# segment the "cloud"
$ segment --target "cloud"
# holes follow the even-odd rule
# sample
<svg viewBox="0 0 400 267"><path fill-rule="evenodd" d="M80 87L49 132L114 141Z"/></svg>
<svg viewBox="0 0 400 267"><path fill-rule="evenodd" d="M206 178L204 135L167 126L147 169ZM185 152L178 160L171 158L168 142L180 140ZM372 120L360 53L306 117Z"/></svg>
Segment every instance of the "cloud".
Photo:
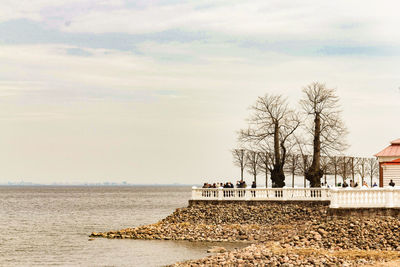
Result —
<svg viewBox="0 0 400 267"><path fill-rule="evenodd" d="M169 29L180 29L188 31L205 31L236 36L258 37L262 34L264 38L272 41L281 40L304 40L308 39L317 40L323 39L351 41L357 43L370 42L375 44L393 42L393 38L396 31L396 26L400 20L393 8L396 2L389 1L384 5L378 3L374 4L361 1L337 1L333 3L316 1L304 1L300 4L295 4L291 1L254 1L250 2L240 1L221 1L216 5L206 8L198 8L210 2L194 1L164 5L151 4L140 8L122 8L109 11L95 10L74 17L68 27L61 27L62 31L93 33L122 32L133 34L140 34L165 31Z"/></svg>
<svg viewBox="0 0 400 267"><path fill-rule="evenodd" d="M62 32L54 28L49 28L45 23L24 19L11 20L6 22L0 23L0 44L23 44L58 44L75 46L83 48L101 48L132 52L137 54L136 45L142 43L152 41L160 43L176 42L185 43L196 41L202 41L208 38L207 33L197 32L186 32L178 30L170 30L159 33L136 35L121 33L92 34L86 33L74 33Z"/></svg>
<svg viewBox="0 0 400 267"><path fill-rule="evenodd" d="M340 1L332 3L309 0L296 5L289 1L214 1L141 1L137 2L107 1L99 2L88 0L83 2L41 1L21 7L10 2L1 3L7 9L16 9L15 16L5 19L0 25L0 44L50 44L54 43L65 44L82 48L103 48L140 53L137 47L149 42L163 43L226 44L243 48L304 56L360 55L375 56L391 56L399 53L396 26L400 19L392 8L393 2L389 1L384 5L368 3ZM174 56L164 56L161 60L169 61L174 60ZM188 60L175 54L177 60ZM352 11L357 9L357 14Z"/></svg>
<svg viewBox="0 0 400 267"><path fill-rule="evenodd" d="M399 113L399 57L397 27L399 21L394 1L375 2L347 1L325 2L309 0L300 2L286 1L133 1L129 2L113 1L71 1L2 1L0 6L0 102L2 109L0 138L3 142L0 159L9 162L2 173L11 177L46 177L50 179L61 172L63 178L90 176L95 180L104 177L132 177L132 172L143 181L166 182L176 181L197 182L204 177L234 177L237 173L232 166L229 150L236 145L236 131L245 126L249 107L258 96L268 93L276 93L288 96L292 105L296 106L301 95L301 87L313 81L325 82L329 86L338 88L345 119L351 133L349 137L354 155L370 155L398 135L398 125L394 124ZM186 163L177 171L176 162Z"/></svg>
<svg viewBox="0 0 400 267"><path fill-rule="evenodd" d="M67 54L71 55L80 56L91 56L92 54L86 50L78 48L69 48L65 51L67 51Z"/></svg>
<svg viewBox="0 0 400 267"><path fill-rule="evenodd" d="M74 14L77 15L87 12L94 8L99 10L106 9L110 10L115 7L121 7L123 2L118 0L67 0L69 1L61 0L37 0L33 1L27 0L21 0L17 2L12 0L2 0L0 4L0 21L4 21L16 19L29 19L37 21L43 21L54 22L59 20L55 18L64 19Z"/></svg>
<svg viewBox="0 0 400 267"><path fill-rule="evenodd" d="M145 102L154 101L164 89L171 93L172 88L160 82L156 83L147 78L154 66L153 62L149 59L125 53L101 49L88 49L83 51L91 56L76 56L76 51L83 52L78 48L69 46L53 45L21 45L19 46L0 46L0 59L3 63L0 68L1 72L0 95L7 96L9 101L40 103L64 103L80 101L134 101ZM75 52L71 57L71 51Z"/></svg>
<svg viewBox="0 0 400 267"><path fill-rule="evenodd" d="M64 45L0 45L0 59L3 64L0 67L0 94L15 95L14 100L25 96L26 101L50 102L55 101L62 102L111 100L127 102L132 101L151 102L161 97L175 96L204 98L211 97L223 98L224 94L240 94L243 90L247 90L247 102L268 89L298 95L300 87L316 79L324 81L333 86L353 88L356 92L360 90L377 90L381 85L395 89L398 73L398 57L373 59L363 56L343 57L345 56L317 57L290 55L267 51L256 51L224 44L183 43L164 43L148 42L138 46L139 54L106 49L82 49L77 47ZM81 56L71 55L71 51L82 53L90 56ZM171 61L159 60L168 56L175 59ZM180 58L189 60L177 60Z"/></svg>

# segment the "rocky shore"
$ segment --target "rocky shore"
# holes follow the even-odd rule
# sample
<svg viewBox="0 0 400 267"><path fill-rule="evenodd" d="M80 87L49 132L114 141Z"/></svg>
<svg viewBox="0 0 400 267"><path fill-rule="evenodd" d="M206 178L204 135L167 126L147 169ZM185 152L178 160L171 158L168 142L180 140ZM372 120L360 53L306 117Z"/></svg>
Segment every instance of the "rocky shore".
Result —
<svg viewBox="0 0 400 267"><path fill-rule="evenodd" d="M398 253L394 252L382 251L343 250L337 251L318 249L302 248L288 247L284 248L278 243L265 243L261 244L253 244L245 248L223 253L219 253L202 259L187 261L170 265L170 267L203 266L292 266L361 266L372 265L379 262L386 262L398 258Z"/></svg>
<svg viewBox="0 0 400 267"><path fill-rule="evenodd" d="M393 217L344 217L336 218L327 215L327 205L307 202L303 203L272 203L257 204L233 203L194 204L185 208L177 209L173 214L154 224L103 233L92 233L91 237L149 239L174 240L205 241L227 241L250 242L249 246L239 250L221 253L203 259L176 264L176 266L219 265L265 265L308 266L363 265L400 258L400 221Z"/></svg>

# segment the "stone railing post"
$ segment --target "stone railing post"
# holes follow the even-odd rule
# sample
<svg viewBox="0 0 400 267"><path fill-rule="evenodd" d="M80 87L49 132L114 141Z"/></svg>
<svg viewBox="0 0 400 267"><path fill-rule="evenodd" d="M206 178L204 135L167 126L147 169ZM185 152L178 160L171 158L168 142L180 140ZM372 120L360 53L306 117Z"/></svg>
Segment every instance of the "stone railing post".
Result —
<svg viewBox="0 0 400 267"><path fill-rule="evenodd" d="M282 192L282 200L284 201L288 200L288 193L286 189L287 188L280 188L280 192Z"/></svg>
<svg viewBox="0 0 400 267"><path fill-rule="evenodd" d="M393 194L393 190L395 190L391 187L385 190L385 207L390 208L394 207Z"/></svg>
<svg viewBox="0 0 400 267"><path fill-rule="evenodd" d="M340 207L338 205L338 194L339 192L337 188L334 188L330 190L330 197L331 201L330 204L330 208L336 208Z"/></svg>
<svg viewBox="0 0 400 267"><path fill-rule="evenodd" d="M329 201L329 194L331 189L329 188L324 188L323 190L322 188L321 195L321 200L327 201L328 199Z"/></svg>
<svg viewBox="0 0 400 267"><path fill-rule="evenodd" d="M251 195L251 191L246 188L244 190L245 194L245 198L246 202L248 199L249 201L252 196Z"/></svg>
<svg viewBox="0 0 400 267"><path fill-rule="evenodd" d="M192 189L192 200L196 200L196 191L197 187L195 186L193 186Z"/></svg>
<svg viewBox="0 0 400 267"><path fill-rule="evenodd" d="M220 187L217 189L218 195L218 200L223 200L223 189L224 188Z"/></svg>

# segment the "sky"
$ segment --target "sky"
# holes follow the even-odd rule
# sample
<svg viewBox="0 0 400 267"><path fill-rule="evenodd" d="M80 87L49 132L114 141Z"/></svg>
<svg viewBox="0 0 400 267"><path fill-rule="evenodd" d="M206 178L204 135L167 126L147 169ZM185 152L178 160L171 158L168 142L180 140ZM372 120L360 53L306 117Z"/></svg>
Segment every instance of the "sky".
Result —
<svg viewBox="0 0 400 267"><path fill-rule="evenodd" d="M337 89L345 122L349 130L348 141L351 146L345 154L371 157L400 136L400 66L399 3L395 1L354 1L284 0L274 1L198 0L194 1L164 0L127 1L119 0L1 0L0 8L0 183L21 181L43 183L122 182L141 184L197 183L236 180L241 171L232 164L231 150L237 146L237 132L246 126L246 120L257 97L267 94L285 94L293 107L297 109L302 87L316 81L325 83L328 87Z"/></svg>

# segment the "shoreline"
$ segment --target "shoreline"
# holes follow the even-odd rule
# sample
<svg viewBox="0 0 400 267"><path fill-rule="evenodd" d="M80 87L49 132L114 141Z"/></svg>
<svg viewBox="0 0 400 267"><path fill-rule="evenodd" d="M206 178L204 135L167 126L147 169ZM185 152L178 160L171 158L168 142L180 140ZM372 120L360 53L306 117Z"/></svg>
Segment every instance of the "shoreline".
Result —
<svg viewBox="0 0 400 267"><path fill-rule="evenodd" d="M327 204L273 203L252 205L235 203L206 204L192 204L185 208L178 209L172 214L154 224L101 233L92 233L90 237L122 238L165 240L186 240L196 242L248 242L249 246L238 250L216 254L202 259L183 262L170 266L188 266L202 264L235 265L239 264L250 265L260 264L277 265L285 264L289 266L310 265L363 265L400 259L400 222L395 217L383 216L373 218L352 216L340 217L332 217L327 214Z"/></svg>

